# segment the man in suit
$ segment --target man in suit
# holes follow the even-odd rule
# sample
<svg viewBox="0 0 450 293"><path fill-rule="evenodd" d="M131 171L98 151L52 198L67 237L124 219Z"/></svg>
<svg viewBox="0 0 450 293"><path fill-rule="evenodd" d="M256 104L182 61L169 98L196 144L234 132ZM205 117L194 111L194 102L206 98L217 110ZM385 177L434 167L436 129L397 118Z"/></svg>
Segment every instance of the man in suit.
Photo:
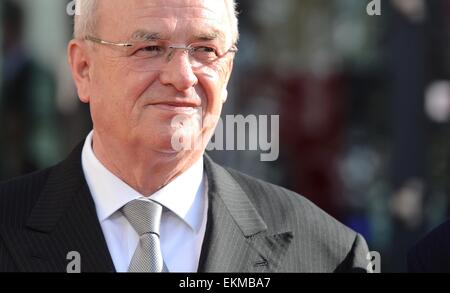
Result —
<svg viewBox="0 0 450 293"><path fill-rule="evenodd" d="M450 273L450 254L448 248L450 244L450 221L446 221L446 222L437 227L412 247L409 251L407 261L408 267L408 271L412 273Z"/></svg>
<svg viewBox="0 0 450 293"><path fill-rule="evenodd" d="M203 154L227 97L227 85L231 74L238 36L234 1L230 0L83 0L80 14L75 20L75 38L68 44L68 58L81 101L90 105L94 129L66 160L54 167L0 185L0 271L66 271L69 262L67 254L74 251L81 259L80 271L227 272L362 272L366 270L368 250L364 238L341 224L300 195L219 166ZM196 147L188 147L187 141L196 142Z"/></svg>

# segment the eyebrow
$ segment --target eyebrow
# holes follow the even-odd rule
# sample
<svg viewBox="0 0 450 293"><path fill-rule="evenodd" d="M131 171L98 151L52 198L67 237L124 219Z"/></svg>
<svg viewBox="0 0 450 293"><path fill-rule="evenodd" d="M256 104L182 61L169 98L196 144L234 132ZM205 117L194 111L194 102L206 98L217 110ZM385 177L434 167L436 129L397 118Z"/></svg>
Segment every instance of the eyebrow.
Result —
<svg viewBox="0 0 450 293"><path fill-rule="evenodd" d="M145 42L146 41L150 41L161 40L162 38L160 34L160 33L151 32L143 30L138 30L133 33L131 37L131 41L141 41Z"/></svg>
<svg viewBox="0 0 450 293"><path fill-rule="evenodd" d="M147 30L138 30L133 33L131 37L131 41L136 41L140 42L153 41L162 40L163 38L160 33L145 31ZM199 33L192 38L196 41L213 41L218 39L221 41L225 42L226 38L225 34L221 31L217 30L210 32Z"/></svg>
<svg viewBox="0 0 450 293"><path fill-rule="evenodd" d="M224 33L220 31L213 31L215 32L205 33L201 33L195 36L194 37L195 40L204 41L213 41L218 39L221 41L225 41L226 38Z"/></svg>

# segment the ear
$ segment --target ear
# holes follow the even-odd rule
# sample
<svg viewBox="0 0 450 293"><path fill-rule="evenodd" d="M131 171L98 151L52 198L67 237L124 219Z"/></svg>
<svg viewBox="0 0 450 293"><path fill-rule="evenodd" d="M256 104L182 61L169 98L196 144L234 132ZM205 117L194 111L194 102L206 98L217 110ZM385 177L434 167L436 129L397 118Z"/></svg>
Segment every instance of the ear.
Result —
<svg viewBox="0 0 450 293"><path fill-rule="evenodd" d="M223 92L222 93L222 103L225 104L227 100L228 96L228 92L227 88L224 88Z"/></svg>
<svg viewBox="0 0 450 293"><path fill-rule="evenodd" d="M89 103L91 96L90 89L91 85L90 66L90 62L88 48L86 44L82 41L74 39L69 42L67 51L68 57L68 62L70 66L71 72L76 85L79 98L83 103Z"/></svg>
<svg viewBox="0 0 450 293"><path fill-rule="evenodd" d="M234 59L233 59L230 61L228 75L226 78L225 87L223 90L222 95L222 103L225 104L227 100L228 96L228 92L227 88L229 81L230 80L233 69L234 63Z"/></svg>

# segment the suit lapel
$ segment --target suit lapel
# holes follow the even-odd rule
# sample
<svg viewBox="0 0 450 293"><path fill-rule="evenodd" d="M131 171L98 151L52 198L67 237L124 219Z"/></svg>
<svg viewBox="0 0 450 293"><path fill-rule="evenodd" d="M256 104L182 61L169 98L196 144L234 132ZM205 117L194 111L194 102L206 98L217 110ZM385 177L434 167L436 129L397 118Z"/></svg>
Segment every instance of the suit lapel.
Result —
<svg viewBox="0 0 450 293"><path fill-rule="evenodd" d="M207 156L205 162L205 167L208 178L208 188L209 204L207 230L201 256L199 270L201 272L276 272L281 266L293 234L288 229L284 231L274 231L268 227L240 186L226 170L212 162Z"/></svg>
<svg viewBox="0 0 450 293"><path fill-rule="evenodd" d="M67 254L72 251L79 252L82 272L102 271L113 272L114 268L96 213L95 206L83 174L81 164L81 155L82 145L79 145L67 160L52 169L44 189L27 222L26 228L22 230L6 229L6 235L10 242L12 247L21 248L13 250L14 256L18 259L17 263L21 265L20 270L27 271L47 271L66 272L67 266L71 260L67 258Z"/></svg>

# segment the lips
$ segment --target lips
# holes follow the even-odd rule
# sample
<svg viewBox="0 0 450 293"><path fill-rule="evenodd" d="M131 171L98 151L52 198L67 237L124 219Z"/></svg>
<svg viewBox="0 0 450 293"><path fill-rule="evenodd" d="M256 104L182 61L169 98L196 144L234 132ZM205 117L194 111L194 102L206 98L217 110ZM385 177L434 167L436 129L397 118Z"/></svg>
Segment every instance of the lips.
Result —
<svg viewBox="0 0 450 293"><path fill-rule="evenodd" d="M168 101L166 102L161 102L149 104L148 106L151 106L157 108L161 110L174 112L185 113L189 114L198 112L198 108L200 108L202 104L188 101Z"/></svg>

